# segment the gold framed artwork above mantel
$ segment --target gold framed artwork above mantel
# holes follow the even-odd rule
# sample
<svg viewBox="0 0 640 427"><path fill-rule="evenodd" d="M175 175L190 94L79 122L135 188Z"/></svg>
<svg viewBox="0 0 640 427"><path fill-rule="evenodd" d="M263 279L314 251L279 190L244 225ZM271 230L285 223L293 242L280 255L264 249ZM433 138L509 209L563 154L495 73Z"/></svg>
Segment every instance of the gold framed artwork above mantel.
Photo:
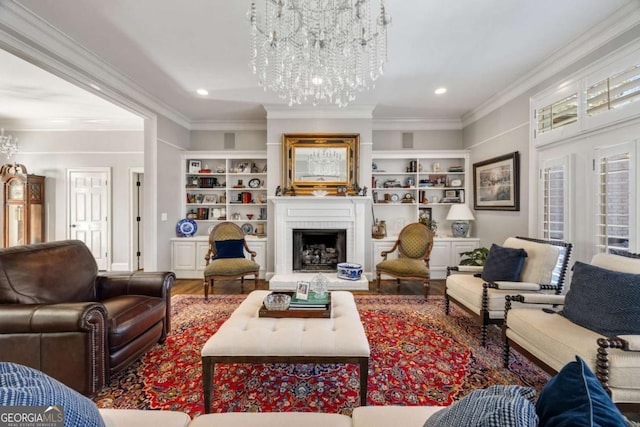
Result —
<svg viewBox="0 0 640 427"><path fill-rule="evenodd" d="M315 190L326 191L328 195L355 195L356 191L359 160L359 134L284 134L282 143L283 149L283 194L288 195L311 195Z"/></svg>

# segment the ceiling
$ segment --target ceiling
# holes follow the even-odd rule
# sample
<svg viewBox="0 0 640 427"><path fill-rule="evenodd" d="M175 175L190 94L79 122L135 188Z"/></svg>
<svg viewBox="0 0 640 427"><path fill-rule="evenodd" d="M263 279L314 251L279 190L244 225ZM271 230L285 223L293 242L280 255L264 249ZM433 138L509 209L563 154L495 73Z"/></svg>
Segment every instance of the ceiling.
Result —
<svg viewBox="0 0 640 427"><path fill-rule="evenodd" d="M374 119L458 120L502 92L563 47L585 33L620 8L638 0L465 0L447 1L425 0L386 0L386 7L393 20L388 35L388 63L374 90L358 94L355 104L375 105ZM192 0L179 2L166 0L14 0L109 63L145 91L193 123L232 120L264 120L266 113L263 104L283 104L282 100L260 88L249 67L249 30L246 15L250 0ZM0 52L0 121L44 118L50 120L123 120L122 127L131 114L17 59L11 60L8 53ZM444 85L449 89L445 95L435 96L434 89ZM199 88L206 88L210 95L203 97L194 93Z"/></svg>

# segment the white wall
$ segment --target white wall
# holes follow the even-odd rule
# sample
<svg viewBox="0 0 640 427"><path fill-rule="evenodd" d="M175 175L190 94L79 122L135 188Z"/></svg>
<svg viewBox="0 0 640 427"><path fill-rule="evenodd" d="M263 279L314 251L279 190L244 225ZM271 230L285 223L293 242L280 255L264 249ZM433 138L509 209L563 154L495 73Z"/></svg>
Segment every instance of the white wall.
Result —
<svg viewBox="0 0 640 427"><path fill-rule="evenodd" d="M112 179L111 188L113 197L112 210L112 264L129 264L130 211L129 182L129 167L143 167L143 133L132 131L106 131L94 132L82 131L66 132L62 131L44 132L12 131L12 135L19 139L20 152L14 160L25 165L29 173L45 176L46 241L62 240L68 238L66 222L67 204L66 193L67 189L66 172L68 168L99 167L110 167Z"/></svg>
<svg viewBox="0 0 640 427"><path fill-rule="evenodd" d="M444 150L463 149L462 130L434 130L412 131L389 131L377 130L373 132L373 151L394 150L402 150L403 146L402 141L403 133L411 133L413 136L413 149L418 150Z"/></svg>
<svg viewBox="0 0 640 427"><path fill-rule="evenodd" d="M156 211L153 213L157 222L156 231L156 262L155 271L165 271L171 269L171 251L169 239L176 236L175 226L178 220L182 218L182 205L179 200L184 184L184 178L181 173L181 154L190 147L190 135L187 129L164 117L158 115L157 142L155 155L156 167L155 192L150 196L155 198ZM145 174L145 189L149 189L149 177ZM167 213L167 221L162 220L162 213ZM147 240L145 237L145 247L148 252ZM145 160L149 153L145 153Z"/></svg>
<svg viewBox="0 0 640 427"><path fill-rule="evenodd" d="M640 42L640 26L636 26L605 45L541 82L463 129L463 147L471 150L471 164L515 151L520 151L520 212L488 211L473 211L476 218L474 225L477 235L481 240L481 245L488 247L494 242L499 243L504 241L506 237L516 235L528 236L532 234L529 225L529 215L536 210L536 205L530 206L530 193L535 190L536 183L530 183L530 170L538 170L539 160L535 154L532 159L530 152L529 129L529 102L531 97L552 86L561 84L574 73L626 45ZM590 207L583 202L575 209L582 212L589 212ZM582 173L576 176L576 181L586 181L589 177ZM584 249L578 249L578 253ZM588 146L583 149L589 150Z"/></svg>
<svg viewBox="0 0 640 427"><path fill-rule="evenodd" d="M528 113L528 97L520 97L467 127L463 131L464 148L470 149L470 160L471 164L516 151L520 154L520 211L490 211L484 210L474 211L475 221L473 225L476 234L481 240L481 246L489 247L493 243L502 243L508 236L528 236L528 217L529 205L528 201L529 189L528 172L529 168ZM470 207L473 207L473 199L470 199ZM470 170L471 176L474 170Z"/></svg>
<svg viewBox="0 0 640 427"><path fill-rule="evenodd" d="M266 151L267 135L265 131L190 131L190 150L201 151L212 151L225 150L224 145L225 133L230 133L234 135L235 146L235 150L258 151Z"/></svg>

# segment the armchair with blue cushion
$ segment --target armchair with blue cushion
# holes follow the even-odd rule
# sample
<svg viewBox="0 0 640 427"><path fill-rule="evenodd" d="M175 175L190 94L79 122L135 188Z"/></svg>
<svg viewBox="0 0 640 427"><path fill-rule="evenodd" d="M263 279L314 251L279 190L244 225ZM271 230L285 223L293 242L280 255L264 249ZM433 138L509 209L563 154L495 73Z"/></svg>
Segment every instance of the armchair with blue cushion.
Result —
<svg viewBox="0 0 640 427"><path fill-rule="evenodd" d="M260 265L254 261L256 255L255 251L250 250L245 240L245 234L239 226L231 222L222 222L214 227L210 233L209 240L209 249L205 257L206 261L203 286L205 299L208 299L209 290L213 288L216 280L224 280L241 279L241 288L244 283L244 277L253 275L254 281L254 288L257 283L259 273ZM245 252L251 256L251 259L246 258Z"/></svg>
<svg viewBox="0 0 640 427"><path fill-rule="evenodd" d="M508 237L502 246L493 244L484 266L480 268L469 266L454 266L447 269L447 277L445 285L445 311L449 315L451 302L456 304L481 325L481 342L484 347L486 343L488 325L493 324L501 325L504 318L505 296L520 292L528 292L560 294L563 289L565 275L573 245L560 241L544 240L525 237Z"/></svg>
<svg viewBox="0 0 640 427"><path fill-rule="evenodd" d="M575 262L570 288L566 295L540 295L525 293L507 296L505 320L503 327L504 353L504 366L508 367L511 347L516 350L553 375L578 354L595 373L598 379L620 408L629 406L636 411L640 409L640 254L623 253L619 255L607 254L596 254L589 264ZM555 304L554 309L544 308L550 305Z"/></svg>

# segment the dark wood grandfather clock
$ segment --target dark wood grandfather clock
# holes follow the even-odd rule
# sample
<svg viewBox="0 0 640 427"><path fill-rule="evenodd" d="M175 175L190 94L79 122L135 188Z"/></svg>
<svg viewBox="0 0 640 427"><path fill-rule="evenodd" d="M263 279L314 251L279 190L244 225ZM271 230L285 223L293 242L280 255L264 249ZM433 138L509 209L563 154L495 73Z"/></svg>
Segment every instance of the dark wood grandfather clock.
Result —
<svg viewBox="0 0 640 427"><path fill-rule="evenodd" d="M44 215L45 176L27 174L26 167L20 164L4 164L0 170L0 174L4 183L4 247L43 242L45 238L44 229L45 224Z"/></svg>

